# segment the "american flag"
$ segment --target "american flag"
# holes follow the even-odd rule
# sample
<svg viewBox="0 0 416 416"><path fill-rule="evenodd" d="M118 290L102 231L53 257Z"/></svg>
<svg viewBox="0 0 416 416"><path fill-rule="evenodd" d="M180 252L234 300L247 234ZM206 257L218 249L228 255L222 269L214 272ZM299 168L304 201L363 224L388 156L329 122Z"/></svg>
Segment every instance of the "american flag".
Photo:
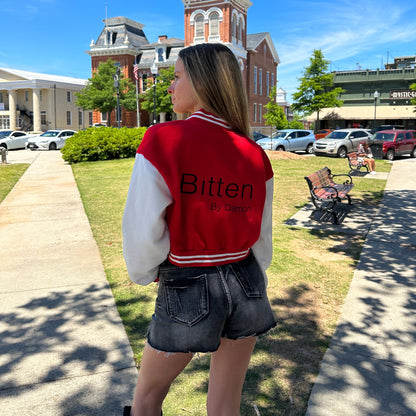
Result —
<svg viewBox="0 0 416 416"><path fill-rule="evenodd" d="M137 63L136 65L135 63L134 68L133 70L135 79L138 80L138 72L139 68Z"/></svg>

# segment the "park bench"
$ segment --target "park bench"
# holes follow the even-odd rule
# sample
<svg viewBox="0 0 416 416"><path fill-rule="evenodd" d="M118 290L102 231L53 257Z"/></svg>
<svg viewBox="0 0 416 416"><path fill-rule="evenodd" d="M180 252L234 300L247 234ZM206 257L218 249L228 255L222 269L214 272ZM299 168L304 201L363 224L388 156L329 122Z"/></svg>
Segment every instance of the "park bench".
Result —
<svg viewBox="0 0 416 416"><path fill-rule="evenodd" d="M332 214L335 225L338 223L338 217L334 208L337 203L341 203L344 198L347 198L349 206L351 203L351 198L349 193L354 186L351 176L348 174L342 174L334 175L328 167L324 167L318 171L306 176L305 179L309 187L311 198L316 210L328 212ZM343 183L334 183L334 177L347 177Z"/></svg>
<svg viewBox="0 0 416 416"><path fill-rule="evenodd" d="M369 168L368 167L364 162L363 158L358 156L357 152L352 152L347 154L350 170L350 174L354 172L358 172L362 169L360 168L365 168L367 172L369 172Z"/></svg>

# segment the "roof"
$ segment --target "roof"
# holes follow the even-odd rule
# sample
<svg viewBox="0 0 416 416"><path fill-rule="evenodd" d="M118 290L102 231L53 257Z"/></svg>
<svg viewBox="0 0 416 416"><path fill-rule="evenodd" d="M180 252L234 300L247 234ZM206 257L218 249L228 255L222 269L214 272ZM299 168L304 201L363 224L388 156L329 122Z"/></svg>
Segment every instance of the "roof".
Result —
<svg viewBox="0 0 416 416"><path fill-rule="evenodd" d="M156 66L164 68L174 66L178 58L180 50L184 49L183 48L183 44L182 46L172 47L166 47L166 59L163 61L156 61ZM137 60L138 62L139 68L150 68L155 60L155 47L150 49L142 49L142 53L138 56Z"/></svg>
<svg viewBox="0 0 416 416"><path fill-rule="evenodd" d="M174 46L180 46L184 47L184 40L178 38L172 37L174 38L163 39L159 39L159 41L152 43L142 47L143 49L148 48L153 48L153 49L159 45Z"/></svg>
<svg viewBox="0 0 416 416"><path fill-rule="evenodd" d="M53 75L33 72L14 69L8 68L1 68L0 66L0 71L2 71L9 75L7 78L8 81L16 80L23 80L38 81L36 80L47 81L65 83L70 83L84 86L88 80L76 78L57 75ZM2 78L0 73L0 83Z"/></svg>
<svg viewBox="0 0 416 416"><path fill-rule="evenodd" d="M2 89L21 89L44 88L68 88L72 90L80 90L85 87L87 80L78 78L32 72L8 68L0 68L0 85Z"/></svg>
<svg viewBox="0 0 416 416"><path fill-rule="evenodd" d="M277 63L278 64L280 63L280 59L275 48L269 32L262 32L260 33L252 34L248 34L247 37L247 49L248 51L253 50L253 51L257 49L260 44L265 40L268 45L270 49L274 59Z"/></svg>
<svg viewBox="0 0 416 416"><path fill-rule="evenodd" d="M106 24L94 44L93 40L90 45L91 50L87 52L91 55L104 51L113 50L113 51L120 50L119 52L127 50L132 54L135 54L134 51L149 43L143 30L144 25L140 23L124 17L115 17L102 20Z"/></svg>

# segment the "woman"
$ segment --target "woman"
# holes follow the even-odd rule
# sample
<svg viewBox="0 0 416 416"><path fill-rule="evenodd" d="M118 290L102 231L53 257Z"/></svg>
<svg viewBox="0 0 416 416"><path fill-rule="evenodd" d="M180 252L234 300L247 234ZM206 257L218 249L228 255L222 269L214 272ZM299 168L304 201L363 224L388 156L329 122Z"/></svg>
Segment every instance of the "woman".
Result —
<svg viewBox="0 0 416 416"><path fill-rule="evenodd" d="M363 142L359 144L357 151L357 156L362 158L363 160L364 165L367 165L371 174L376 174L375 169L375 161L371 150L367 142Z"/></svg>
<svg viewBox="0 0 416 416"><path fill-rule="evenodd" d="M248 137L249 131L247 98L239 64L230 49L220 44L201 44L181 50L175 69L175 78L168 91L171 95L174 112L180 115L192 114L186 119L159 124L148 129L138 149L123 220L123 250L130 278L136 283L145 285L159 279L158 295L143 354L131 412L133 416L160 416L162 404L171 384L197 352L212 352L207 399L207 415L222 416L238 416L243 384L250 359L258 336L276 325L267 296L265 271L270 264L272 255L271 229L272 225L273 174L269 159L258 145Z"/></svg>

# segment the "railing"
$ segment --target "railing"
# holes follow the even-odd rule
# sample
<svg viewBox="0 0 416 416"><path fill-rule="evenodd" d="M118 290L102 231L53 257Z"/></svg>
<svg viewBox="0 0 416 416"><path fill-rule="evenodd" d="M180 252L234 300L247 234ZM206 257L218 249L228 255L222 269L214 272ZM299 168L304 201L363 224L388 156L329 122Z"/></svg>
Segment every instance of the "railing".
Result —
<svg viewBox="0 0 416 416"><path fill-rule="evenodd" d="M356 71L346 71L334 72L334 83L342 82L355 81L367 81L365 82L374 81L391 80L416 79L416 68L405 68L407 69L375 70L368 70L364 71L360 70Z"/></svg>

